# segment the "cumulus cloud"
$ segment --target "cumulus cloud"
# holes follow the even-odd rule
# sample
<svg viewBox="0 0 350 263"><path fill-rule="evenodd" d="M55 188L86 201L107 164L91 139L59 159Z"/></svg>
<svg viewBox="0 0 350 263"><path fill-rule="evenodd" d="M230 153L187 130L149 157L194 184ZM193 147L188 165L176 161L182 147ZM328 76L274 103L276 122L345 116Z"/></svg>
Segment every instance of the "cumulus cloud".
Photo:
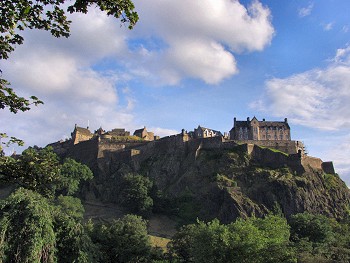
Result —
<svg viewBox="0 0 350 263"><path fill-rule="evenodd" d="M300 8L298 11L299 18L300 17L305 17L310 15L313 9L314 5L313 3L309 3L309 5L305 7Z"/></svg>
<svg viewBox="0 0 350 263"><path fill-rule="evenodd" d="M150 38L155 36L163 42L164 46L161 50L148 50L143 45L138 55L142 57L141 62L134 72L149 79L154 78L155 82L163 84L177 84L182 79L186 77L201 79L210 84L215 84L232 75L238 73L237 64L233 53L249 52L262 50L269 45L274 34L274 29L271 23L270 10L257 1L253 1L251 5L247 7L243 6L239 1L221 0L216 1L206 0L184 1L186 0L172 1L151 0L146 2L142 1L135 1L136 6L138 6L141 20L133 33L134 37L141 37ZM157 76L153 76L152 72L157 72Z"/></svg>
<svg viewBox="0 0 350 263"><path fill-rule="evenodd" d="M17 93L23 96L35 95L46 103L28 112L15 115L1 111L0 127L6 127L9 134L25 139L28 144L44 145L53 140L68 136L74 123L85 127L89 119L92 128L97 128L101 125L106 129L122 127L132 130L136 128L134 115L135 105L137 101L133 93L127 90L132 90L132 82L142 83L146 82L161 85L174 85L186 78L195 78L210 84L216 84L238 72L238 63L233 54L263 50L270 43L274 33L269 9L256 0L246 7L237 1L225 0L203 0L185 1L155 0L145 1L135 0L140 17L140 21L132 31L120 26L120 22L91 7L88 14L73 14L68 17L72 20L71 35L68 39L63 38L55 39L49 33L38 30L25 30L25 41L1 67L4 73L4 77L10 80ZM161 135L173 134L174 130L165 130L160 127L155 130Z"/></svg>
<svg viewBox="0 0 350 263"><path fill-rule="evenodd" d="M300 125L316 129L315 134L320 133L323 131L331 131L331 135L326 138L322 135L317 137L317 141L309 138L309 144L316 148L323 148L317 155L326 161L333 160L335 164L336 171L350 184L350 159L348 158L350 153L350 137L347 135L350 127L350 107L348 107L350 99L350 45L337 50L334 58L330 59L327 66L323 68L316 68L284 78L273 78L266 81L265 86L265 93L261 98L253 102L250 106L255 109L265 113L269 113L282 118L287 117L291 123Z"/></svg>
<svg viewBox="0 0 350 263"><path fill-rule="evenodd" d="M337 169L336 172L345 177L346 182L349 187L350 185L350 158L349 160L350 152L350 136L348 135L346 136L341 136L337 138L336 139L335 143L330 147L331 150L327 152L327 155L330 160L336 160L335 164ZM339 145L339 147L334 147L334 145Z"/></svg>
<svg viewBox="0 0 350 263"><path fill-rule="evenodd" d="M69 137L75 123L82 126L86 126L89 119L92 128L97 128L101 125L108 129L118 127L133 128L132 97L121 92L122 86L118 83L122 76L115 72L106 72L98 71L93 68L94 63L108 56L124 54L127 49L123 33L113 19L104 16L92 9L88 17L83 15L75 15L72 27L72 37L68 39L55 39L45 32L37 31L26 31L24 45L18 47L8 60L3 62L2 69L5 78L9 79L18 94L24 96L37 95L45 104L32 108L29 112L21 113L15 115L5 111L1 111L0 124L2 131L25 140L28 146L35 144L43 146L50 142L64 138ZM119 102L119 96L125 97L128 102L125 106Z"/></svg>
<svg viewBox="0 0 350 263"><path fill-rule="evenodd" d="M253 103L251 106L267 112L273 112L280 116L288 116L296 123L315 128L327 130L338 130L350 128L350 108L347 106L350 99L350 46L342 49L338 49L335 56L326 68L320 68L314 69L282 79L278 78L269 79L266 83L266 92L263 98Z"/></svg>

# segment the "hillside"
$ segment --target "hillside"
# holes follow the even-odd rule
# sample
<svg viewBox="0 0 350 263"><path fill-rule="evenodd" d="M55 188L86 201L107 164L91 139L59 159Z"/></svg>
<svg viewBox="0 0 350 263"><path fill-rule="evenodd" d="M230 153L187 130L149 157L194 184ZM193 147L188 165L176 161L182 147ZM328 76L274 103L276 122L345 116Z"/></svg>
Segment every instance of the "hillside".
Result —
<svg viewBox="0 0 350 263"><path fill-rule="evenodd" d="M149 178L153 183L153 208L155 212L177 217L182 224L192 222L197 218L208 220L216 218L225 223L231 222L238 217L256 216L260 217L273 210L279 209L288 217L294 214L306 211L325 215L339 219L347 215L350 199L349 191L344 182L329 167L329 163L324 163L319 159L305 156L291 155L271 149L245 144L241 145L233 142L224 142L219 138L213 138L184 141L178 135L156 141L133 145L124 143L122 148L119 144L114 144L96 139L80 143L71 147L56 147L56 151L65 156L70 156L89 165L94 172L95 177L92 183L84 189L84 197L93 196L106 202L119 203L120 181L123 176L130 173L136 173Z"/></svg>

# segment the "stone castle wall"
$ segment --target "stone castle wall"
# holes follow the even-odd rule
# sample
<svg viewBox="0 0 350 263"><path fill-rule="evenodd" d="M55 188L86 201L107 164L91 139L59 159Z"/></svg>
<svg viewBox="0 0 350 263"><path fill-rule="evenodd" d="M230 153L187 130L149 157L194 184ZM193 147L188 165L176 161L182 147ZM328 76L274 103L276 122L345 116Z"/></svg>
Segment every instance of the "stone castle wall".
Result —
<svg viewBox="0 0 350 263"><path fill-rule="evenodd" d="M114 141L109 138L96 138L73 145L71 141L53 144L52 145L57 153L61 152L70 157L87 164L95 163L96 167L98 165L96 160L104 158L108 158L115 153L117 153L116 157L120 158L127 161L132 161L136 163L140 163L148 158L150 158L155 147L158 149L167 149L167 153L180 148L184 149L183 153L190 152L195 153L194 157L195 159L201 149L233 149L239 147L249 155L252 161L274 168L279 168L288 166L299 173L301 173L308 169L322 170L328 173L334 173L334 168L332 162L323 163L321 159L308 156L298 153L298 149L303 147L302 143L295 141L238 141L226 140L222 137L216 137L193 139L189 139L188 134L180 133L180 134L164 137L155 141L130 141L120 142ZM277 152L268 148L276 149L283 152Z"/></svg>
<svg viewBox="0 0 350 263"><path fill-rule="evenodd" d="M257 141L251 140L238 140L240 141L235 141L236 143L243 144L252 144L257 145L262 147L266 147L276 149L280 151L284 152L288 154L297 154L300 149L302 155L303 153L304 155L304 147L302 142L298 141L280 140L282 141L262 140Z"/></svg>

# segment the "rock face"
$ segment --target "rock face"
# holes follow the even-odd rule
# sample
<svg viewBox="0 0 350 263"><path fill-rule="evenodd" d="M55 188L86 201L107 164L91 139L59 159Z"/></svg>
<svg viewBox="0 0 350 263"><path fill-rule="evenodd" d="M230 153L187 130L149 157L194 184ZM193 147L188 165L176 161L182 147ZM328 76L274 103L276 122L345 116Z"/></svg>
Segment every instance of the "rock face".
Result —
<svg viewBox="0 0 350 263"><path fill-rule="evenodd" d="M127 144L112 147L110 143L98 141L83 145L79 144L60 153L66 156L70 156L89 165L94 172L95 178L88 190L103 200L111 202L118 202L118 184L122 176L128 173L137 173L150 178L154 183L154 206L157 211L177 215L185 221L189 222L198 218L205 220L219 218L222 222L227 223L232 221L239 217L255 216L260 217L273 210L279 209L288 217L293 214L305 211L322 214L339 219L345 217L350 203L350 196L349 191L344 182L335 174L324 173L331 171L332 166L329 162L324 165L320 159L287 154L273 150L252 145L239 145L233 142L225 143L217 138L184 141L179 135L168 138L137 145ZM328 169L322 170L324 166Z"/></svg>

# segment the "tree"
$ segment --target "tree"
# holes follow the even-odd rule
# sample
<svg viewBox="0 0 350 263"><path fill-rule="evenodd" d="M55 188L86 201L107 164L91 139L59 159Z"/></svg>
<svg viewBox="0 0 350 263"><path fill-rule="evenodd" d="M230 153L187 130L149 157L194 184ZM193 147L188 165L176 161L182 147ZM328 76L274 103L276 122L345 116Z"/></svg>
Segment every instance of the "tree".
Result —
<svg viewBox="0 0 350 263"><path fill-rule="evenodd" d="M71 159L66 159L64 163L60 164L58 156L53 151L52 147L48 147L43 149L38 149L30 148L26 150L16 159L9 157L4 157L0 158L0 182L14 184L39 193L47 197L52 197L58 194L74 194L78 189L81 181L91 179L93 175L90 169L85 165L78 163Z"/></svg>
<svg viewBox="0 0 350 263"><path fill-rule="evenodd" d="M33 148L29 148L23 152L21 156L17 159L6 157L0 159L1 164L0 167L0 178L1 182L6 183L14 184L27 189L32 190L45 196L53 196L55 192L55 189L59 180L59 161L57 156L51 149L47 148L39 151Z"/></svg>
<svg viewBox="0 0 350 263"><path fill-rule="evenodd" d="M61 189L60 191L65 195L71 195L77 192L79 188L81 181L85 181L89 180L93 178L93 174L91 170L85 165L79 163L72 159L68 158L66 158L60 168L60 184L59 188Z"/></svg>
<svg viewBox="0 0 350 263"><path fill-rule="evenodd" d="M67 13L74 13L76 12L87 13L89 7L95 5L102 11L106 12L108 16L111 15L118 19L121 18L121 23L129 23L129 29L133 28L138 19L138 15L134 10L134 5L131 0L77 0L70 5L64 10L68 2L67 0L39 0L35 1L27 0L21 0L15 1L5 0L0 2L0 10L1 14L0 19L0 59L7 59L10 52L14 51L14 46L23 43L24 39L20 34L25 28L45 30L50 32L54 37L69 37L69 27L71 22L67 18Z"/></svg>
<svg viewBox="0 0 350 263"><path fill-rule="evenodd" d="M58 262L75 262L79 263L96 262L98 253L96 245L92 241L82 222L84 209L81 203L80 199L70 196L60 196L55 200L54 221L54 227L56 238L56 246Z"/></svg>
<svg viewBox="0 0 350 263"><path fill-rule="evenodd" d="M181 262L201 262L206 263L223 262L236 262L263 263L268 262L272 263L277 262L297 262L289 242L289 227L285 218L273 215L269 215L263 219L250 218L246 219L239 219L235 222L228 225L223 225L216 219L208 223L199 222L195 225L188 226L175 235L169 246L170 253L178 257Z"/></svg>
<svg viewBox="0 0 350 263"><path fill-rule="evenodd" d="M55 237L52 212L53 208L45 198L39 194L32 191L21 188L0 203L0 262L42 263L56 262L55 249L56 237Z"/></svg>
<svg viewBox="0 0 350 263"><path fill-rule="evenodd" d="M123 263L130 262L147 262L151 252L151 248L149 238L147 234L147 228L146 221L140 217L135 215L127 215L122 218L114 221L109 225L99 225L94 227L91 234L93 242L98 245L101 253L99 261L108 263L117 262Z"/></svg>
<svg viewBox="0 0 350 263"><path fill-rule="evenodd" d="M333 254L331 250L336 240L334 231L333 226L337 225L336 221L327 217L323 215L314 215L307 212L298 214L292 216L289 223L291 227L291 239L294 243L302 262L307 261L308 258L318 258L321 260L331 259Z"/></svg>
<svg viewBox="0 0 350 263"><path fill-rule="evenodd" d="M122 178L120 199L121 197L121 204L127 208L131 213L135 213L144 215L148 215L151 211L153 204L153 200L149 195L153 185L149 178L143 176L138 174L133 174L129 173Z"/></svg>

